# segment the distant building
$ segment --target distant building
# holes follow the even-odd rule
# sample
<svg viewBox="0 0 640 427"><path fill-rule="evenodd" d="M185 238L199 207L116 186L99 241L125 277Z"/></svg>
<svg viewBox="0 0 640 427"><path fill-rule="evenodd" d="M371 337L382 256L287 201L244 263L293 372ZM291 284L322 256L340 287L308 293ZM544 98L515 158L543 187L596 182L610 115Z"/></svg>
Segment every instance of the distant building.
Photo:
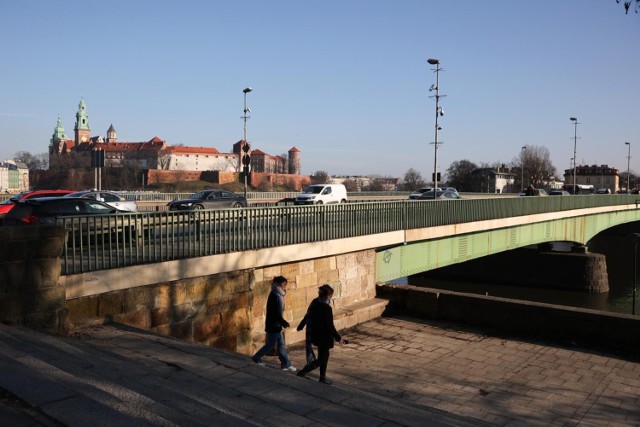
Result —
<svg viewBox="0 0 640 427"><path fill-rule="evenodd" d="M489 193L511 193L518 192L520 189L515 185L516 174L512 172L510 168L502 166L501 167L491 168L478 168L473 171L474 180L479 188L480 192Z"/></svg>
<svg viewBox="0 0 640 427"><path fill-rule="evenodd" d="M5 160L0 163L0 192L5 193L18 193L29 190L29 171L26 165L20 162L15 162L12 160Z"/></svg>
<svg viewBox="0 0 640 427"><path fill-rule="evenodd" d="M611 193L616 193L619 189L619 175L617 169L606 165L577 165L575 180L577 185L593 185L595 189L609 189ZM566 185L573 185L574 169L566 169L564 173L564 177Z"/></svg>
<svg viewBox="0 0 640 427"><path fill-rule="evenodd" d="M66 135L59 116L49 147L49 162L52 167L64 156L69 155L81 159L83 164L89 167L91 163L91 153L96 150L105 150L105 167L136 167L147 170L153 169L175 171L205 171L238 172L242 169L240 162L244 141L239 141L233 145L233 151L229 153L221 153L215 147L172 146L157 136L148 141L138 142L119 142L113 123L107 130L106 137L90 135L91 131L89 117L83 97L79 104L74 129L74 139L69 139ZM294 146L288 153L288 158L284 159L280 156L272 156L260 150L250 151L252 172L300 175L300 151Z"/></svg>

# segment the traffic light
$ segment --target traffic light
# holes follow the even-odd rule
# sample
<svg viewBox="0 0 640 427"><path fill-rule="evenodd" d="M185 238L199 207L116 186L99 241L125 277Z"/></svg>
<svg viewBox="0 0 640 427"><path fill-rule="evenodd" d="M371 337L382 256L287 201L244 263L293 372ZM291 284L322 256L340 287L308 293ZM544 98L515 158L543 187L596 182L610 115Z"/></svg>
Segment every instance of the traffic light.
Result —
<svg viewBox="0 0 640 427"><path fill-rule="evenodd" d="M91 151L91 167L94 168L100 168L104 167L105 163L105 151L100 149L95 149Z"/></svg>
<svg viewBox="0 0 640 427"><path fill-rule="evenodd" d="M245 154L242 154L242 170L243 174L249 175L251 171L251 160L249 150L250 152L250 147L245 141L245 143L242 148L243 153Z"/></svg>

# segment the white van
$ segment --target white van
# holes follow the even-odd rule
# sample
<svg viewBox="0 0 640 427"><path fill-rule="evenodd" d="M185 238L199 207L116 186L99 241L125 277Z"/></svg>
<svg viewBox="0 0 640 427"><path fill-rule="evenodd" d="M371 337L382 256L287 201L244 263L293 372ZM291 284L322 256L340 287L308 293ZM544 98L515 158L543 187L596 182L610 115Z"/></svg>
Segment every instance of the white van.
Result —
<svg viewBox="0 0 640 427"><path fill-rule="evenodd" d="M297 205L321 204L340 203L345 203L347 200L347 192L345 186L341 184L315 184L306 188L304 192L298 195L295 199L294 204Z"/></svg>

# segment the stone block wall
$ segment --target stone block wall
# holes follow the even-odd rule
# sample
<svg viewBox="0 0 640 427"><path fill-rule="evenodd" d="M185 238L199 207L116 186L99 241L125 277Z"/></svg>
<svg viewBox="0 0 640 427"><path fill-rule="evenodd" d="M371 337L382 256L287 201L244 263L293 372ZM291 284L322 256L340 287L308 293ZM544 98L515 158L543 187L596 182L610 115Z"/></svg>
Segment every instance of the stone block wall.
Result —
<svg viewBox="0 0 640 427"><path fill-rule="evenodd" d="M309 304L316 297L319 286L327 282L335 289L334 304L336 312L344 307L375 298L375 254L373 249L324 258L284 264L254 269L179 280L116 291L86 297L71 299L65 303L68 314L65 325L67 329L71 329L113 321L161 334L247 354L253 353L264 341L264 327L266 303L273 277L280 275L288 277L289 283L284 317L293 325L286 332L288 343L304 340L304 332L296 332L295 327L304 315Z"/></svg>
<svg viewBox="0 0 640 427"><path fill-rule="evenodd" d="M38 329L58 332L64 319L65 289L58 284L61 268L60 258L67 232L62 228L53 226L25 226L23 227L0 227L0 319L3 323L24 325Z"/></svg>

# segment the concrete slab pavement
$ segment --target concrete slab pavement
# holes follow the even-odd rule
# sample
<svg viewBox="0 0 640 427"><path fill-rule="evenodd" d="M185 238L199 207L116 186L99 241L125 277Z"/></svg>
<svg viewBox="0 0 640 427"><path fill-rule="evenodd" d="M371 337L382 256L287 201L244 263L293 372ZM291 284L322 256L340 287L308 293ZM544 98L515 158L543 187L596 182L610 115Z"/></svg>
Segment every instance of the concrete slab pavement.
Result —
<svg viewBox="0 0 640 427"><path fill-rule="evenodd" d="M500 426L521 425L539 425L640 426L640 364L638 360L626 360L622 357L586 349L560 346L540 340L529 340L493 335L489 331L440 322L433 322L405 317L386 318L365 323L345 333L350 344L332 350L327 376L340 384L424 406ZM293 361L304 359L304 347L296 345L289 351Z"/></svg>
<svg viewBox="0 0 640 427"><path fill-rule="evenodd" d="M432 425L583 425L640 425L640 362L583 349L560 347L547 342L495 336L487 331L405 317L393 317L368 322L344 333L351 343L332 350L328 375L335 385L328 386L281 371L276 357L266 357L271 367L256 366L245 356L114 325L83 330L70 337L53 336L18 327L0 326L0 390L13 399L0 399L0 425L36 426L167 425L255 425L302 426L325 425L419 426ZM290 346L290 356L295 366L301 367L305 358L303 345Z"/></svg>

